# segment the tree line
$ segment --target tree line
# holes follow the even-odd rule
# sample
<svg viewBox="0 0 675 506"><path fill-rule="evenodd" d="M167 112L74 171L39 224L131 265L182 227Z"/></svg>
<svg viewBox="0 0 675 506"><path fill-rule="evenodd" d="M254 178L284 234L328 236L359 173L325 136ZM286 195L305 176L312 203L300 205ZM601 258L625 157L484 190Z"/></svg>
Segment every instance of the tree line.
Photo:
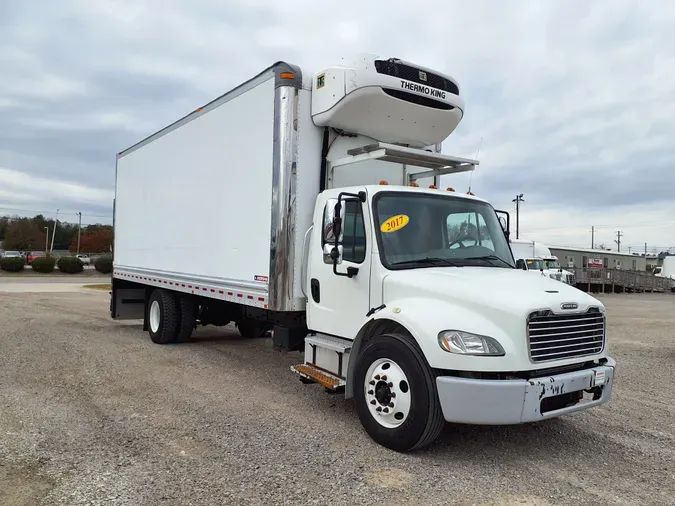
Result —
<svg viewBox="0 0 675 506"><path fill-rule="evenodd" d="M0 217L0 241L4 250L31 251L43 251L50 249L55 222L52 218L48 219L40 214L31 218L25 217ZM111 226L100 224L92 224L81 227L80 252L87 253L105 253L110 251L113 235ZM78 224L57 221L53 246L54 250L68 250L72 252L77 252Z"/></svg>

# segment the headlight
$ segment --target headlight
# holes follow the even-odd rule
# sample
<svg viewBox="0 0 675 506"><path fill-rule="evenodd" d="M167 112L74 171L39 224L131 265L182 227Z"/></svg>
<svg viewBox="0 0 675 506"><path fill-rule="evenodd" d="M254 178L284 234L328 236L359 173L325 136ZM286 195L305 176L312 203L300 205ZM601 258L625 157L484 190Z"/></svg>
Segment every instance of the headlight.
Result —
<svg viewBox="0 0 675 506"><path fill-rule="evenodd" d="M500 356L505 355L505 351L497 341L490 337L479 335L457 330L446 330L439 333L438 338L439 345L447 352L465 355Z"/></svg>

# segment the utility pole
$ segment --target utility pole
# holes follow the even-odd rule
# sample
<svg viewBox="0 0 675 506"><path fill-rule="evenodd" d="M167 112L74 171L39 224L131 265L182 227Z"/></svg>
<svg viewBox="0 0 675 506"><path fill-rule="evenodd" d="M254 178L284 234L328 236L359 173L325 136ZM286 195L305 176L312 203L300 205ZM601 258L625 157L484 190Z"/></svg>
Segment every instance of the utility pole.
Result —
<svg viewBox="0 0 675 506"><path fill-rule="evenodd" d="M57 226L59 209L57 209L55 221L54 226L52 233L52 237L50 251L50 256L53 252L54 241L56 229Z"/></svg>
<svg viewBox="0 0 675 506"><path fill-rule="evenodd" d="M628 253L631 254L631 247L628 247Z"/></svg>
<svg viewBox="0 0 675 506"><path fill-rule="evenodd" d="M47 254L49 247L49 241L48 243L49 237L49 227L47 226L45 227L44 227L46 232L45 243L45 254Z"/></svg>
<svg viewBox="0 0 675 506"><path fill-rule="evenodd" d="M591 249L594 249L594 226L592 226L591 235Z"/></svg>
<svg viewBox="0 0 675 506"><path fill-rule="evenodd" d="M522 193L517 195L515 199L511 201L516 203L516 239L520 238L519 237L519 206L520 202L524 202L523 198L523 194Z"/></svg>
<svg viewBox="0 0 675 506"><path fill-rule="evenodd" d="M620 252L621 240L622 233L621 231L617 231L617 239L613 242L617 243L617 247L618 247L617 251Z"/></svg>
<svg viewBox="0 0 675 506"><path fill-rule="evenodd" d="M77 249L77 253L75 254L79 254L80 252L81 229L81 223L82 213L80 212L78 212L79 221L78 224L78 232Z"/></svg>
<svg viewBox="0 0 675 506"><path fill-rule="evenodd" d="M647 254L647 243L645 242L644 249L644 253L646 257Z"/></svg>

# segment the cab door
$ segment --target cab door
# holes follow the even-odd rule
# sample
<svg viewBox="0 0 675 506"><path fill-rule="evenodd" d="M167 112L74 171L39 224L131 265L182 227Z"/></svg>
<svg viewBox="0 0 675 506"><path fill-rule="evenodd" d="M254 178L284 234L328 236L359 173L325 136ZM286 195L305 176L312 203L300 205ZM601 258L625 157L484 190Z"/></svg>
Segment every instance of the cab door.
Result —
<svg viewBox="0 0 675 506"><path fill-rule="evenodd" d="M341 256L335 266L330 253L334 247L334 235L332 235L332 221L339 191L326 191L318 199L314 214L314 224L308 257L309 265L306 290L307 298L307 323L310 330L350 339L354 339L364 322L370 307L370 293L369 295L372 244L371 221L367 203L354 196L342 196L341 203L344 208L340 246Z"/></svg>

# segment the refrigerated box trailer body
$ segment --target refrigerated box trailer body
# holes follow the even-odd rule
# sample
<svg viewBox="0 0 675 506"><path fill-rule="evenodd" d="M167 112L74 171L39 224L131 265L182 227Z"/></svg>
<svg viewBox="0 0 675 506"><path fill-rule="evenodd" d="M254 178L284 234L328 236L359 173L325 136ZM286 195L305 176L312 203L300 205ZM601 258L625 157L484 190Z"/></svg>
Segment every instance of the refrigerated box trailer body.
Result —
<svg viewBox="0 0 675 506"><path fill-rule="evenodd" d="M196 325L236 323L243 336L257 337L274 328L273 344L280 348L304 351L304 362L292 368L302 379L354 397L361 422L370 436L382 445L401 451L425 446L436 438L444 421L493 424L530 422L569 413L609 401L615 362L607 355L604 306L596 299L546 278L533 277L517 269L508 242L508 215L503 229L492 206L482 199L439 187L441 176L475 169L477 161L440 154L440 144L457 126L465 111L458 84L448 76L405 61L364 55L311 75L280 61L247 82L117 155L114 213L114 263L110 314L116 319L140 318L154 342L165 344L188 340ZM584 389L592 394L583 404ZM550 335L548 328L564 329Z"/></svg>

